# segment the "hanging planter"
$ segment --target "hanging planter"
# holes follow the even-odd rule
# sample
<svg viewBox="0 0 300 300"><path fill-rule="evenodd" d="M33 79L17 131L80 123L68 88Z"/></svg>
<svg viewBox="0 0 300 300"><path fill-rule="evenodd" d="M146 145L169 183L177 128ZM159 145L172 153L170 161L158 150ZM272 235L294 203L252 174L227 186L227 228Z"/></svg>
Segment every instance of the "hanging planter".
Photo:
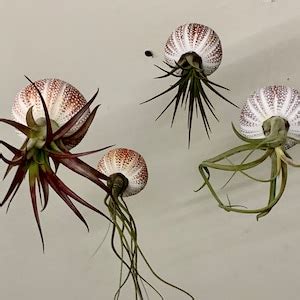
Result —
<svg viewBox="0 0 300 300"><path fill-rule="evenodd" d="M8 202L8 208L18 191L28 172L29 176L29 184L31 200L35 218L39 230L44 250L44 241L41 227L37 199L39 195L41 202L41 209L45 211L49 198L49 188L51 187L88 228L87 222L71 200L73 200L102 215L109 220L107 216L83 199L67 186L56 174L57 169L60 164L91 181L109 194L110 190L100 179L106 180L109 178L78 158L107 148L107 147L87 152L72 154L70 150L81 142L88 130L94 118L99 105L90 112L89 108L98 94L98 90L88 103L78 90L71 85L59 79L46 79L33 82L28 79L31 83L17 94L12 110L13 120L0 118L0 122L5 123L17 129L19 134L25 139L20 149L13 146L4 141L0 142L4 146L15 155L9 160L1 154L1 158L8 165L4 178L14 167L16 171L9 188L0 206Z"/></svg>
<svg viewBox="0 0 300 300"><path fill-rule="evenodd" d="M121 291L131 276L135 289L135 299L148 299L147 293L144 287L148 286L152 289L163 299L158 290L141 275L138 266L138 262L141 258L146 264L152 274L160 281L186 294L192 299L194 299L189 293L178 287L166 281L157 275L143 253L138 243L137 234L137 227L134 219L123 197L128 197L139 193L146 185L148 178L148 173L145 161L141 155L133 150L122 148L118 148L109 151L99 162L97 168L100 172L108 176L107 185L110 191L105 198L104 202L109 212L113 226L111 238L111 243L112 249L116 256L120 259L121 263L119 287L115 295L114 299L119 299ZM127 270L125 274L124 268Z"/></svg>
<svg viewBox="0 0 300 300"><path fill-rule="evenodd" d="M165 70L159 67L166 74L157 78L163 78L171 76L177 78L177 82L173 84L167 89L143 103L149 102L175 89L176 93L170 102L157 118L158 119L174 102L174 108L172 120L172 125L179 105L188 110L188 142L190 146L192 123L194 113L201 114L207 137L211 131L207 115L207 108L216 120L218 119L214 111L214 107L206 93L205 87L225 101L237 107L237 106L221 94L217 88L228 90L227 88L208 80L208 76L212 74L220 65L222 58L222 48L220 40L217 34L210 28L204 25L194 23L190 23L180 26L170 35L165 46L165 63L171 70Z"/></svg>
<svg viewBox="0 0 300 300"><path fill-rule="evenodd" d="M268 214L271 210L278 202L282 196L286 186L288 169L288 165L296 167L300 166L294 162L286 150L299 143L300 131L300 95L297 90L284 86L269 86L259 89L249 97L241 111L240 120L241 134L233 127L235 134L245 143L218 155L201 163L198 169L204 180L204 184L200 189L207 186L220 207L228 211L251 214L256 214L258 219ZM210 173L209 169L214 169L232 172L233 173L230 179L238 172L246 176L250 179L263 183L269 184L269 193L268 202L265 206L255 209L249 209L232 205L225 205L220 198L210 182ZM250 175L246 171L254 168L265 162L269 157L271 161L270 174L270 178L264 179L260 179ZM231 161L230 157L242 152L249 152L239 164L235 164ZM253 153L259 151L263 153L260 157L252 160L250 158ZM277 188L279 177L280 181L279 189ZM226 164L220 162L225 160L229 163Z"/></svg>

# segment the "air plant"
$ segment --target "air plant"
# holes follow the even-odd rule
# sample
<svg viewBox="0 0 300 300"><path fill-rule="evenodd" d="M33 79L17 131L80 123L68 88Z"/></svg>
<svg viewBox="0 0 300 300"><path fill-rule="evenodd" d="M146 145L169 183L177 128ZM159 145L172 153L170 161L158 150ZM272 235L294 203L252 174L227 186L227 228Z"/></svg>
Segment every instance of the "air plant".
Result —
<svg viewBox="0 0 300 300"><path fill-rule="evenodd" d="M154 286L147 281L140 273L138 267L138 257L141 257L154 276L162 282L186 294L192 299L194 299L189 293L178 287L164 280L155 272L142 251L138 243L137 234L137 227L134 219L123 197L131 196L140 192L146 185L148 178L148 173L146 164L142 156L138 153L130 149L118 148L109 151L98 163L98 170L108 176L107 185L110 191L105 198L104 202L108 209L113 225L111 239L111 245L114 253L120 259L121 263L119 282L119 287L115 295L114 299L119 299L121 290L131 277L135 288L135 299L144 299L144 295L148 297L145 285L150 286L163 300L163 297ZM124 267L127 268L127 273L123 275ZM117 249L117 245L120 245L120 250Z"/></svg>
<svg viewBox="0 0 300 300"><path fill-rule="evenodd" d="M88 103L78 90L71 85L59 79L46 79L33 82L27 78L31 83L19 92L15 99L12 110L13 120L1 118L0 122L13 126L25 140L19 149L1 140L0 143L14 154L11 160L1 154L2 160L8 165L4 177L15 167L16 171L9 188L0 206L8 202L7 210L18 191L27 173L29 174L29 188L34 214L44 249L44 241L40 221L37 198L40 198L42 212L48 206L49 195L50 186L70 208L83 223L88 227L87 223L80 212L73 203L72 199L86 207L102 215L109 220L107 216L79 196L60 179L56 173L58 166L62 165L93 182L109 194L110 190L100 179L106 180L109 178L82 161L79 157L99 151L107 148L73 154L69 151L81 142L88 130L94 118L99 104L90 112L89 108L97 95L98 90Z"/></svg>
<svg viewBox="0 0 300 300"><path fill-rule="evenodd" d="M241 133L239 133L233 125L233 132L244 142L243 144L202 162L199 167L200 174L203 176L204 182L200 189L207 186L213 196L218 202L220 207L228 211L251 214L257 214L257 219L267 215L278 202L282 196L286 187L288 170L287 165L298 167L300 166L294 162L286 150L299 143L300 129L300 95L297 90L284 86L274 86L269 86L256 90L247 100L241 111L240 120ZM214 169L233 172L231 178L238 172L243 174L252 180L269 184L269 190L268 203L261 208L251 209L240 207L236 205L225 205L217 194L210 181L210 173L209 169ZM269 157L271 161L270 177L265 179L256 178L245 171L255 168L265 162ZM233 163L229 158L235 155L243 152L248 153L241 162L237 164ZM257 151L262 152L262 155L249 161L250 156ZM229 163L220 163L225 160ZM278 183L280 176L280 186Z"/></svg>
<svg viewBox="0 0 300 300"><path fill-rule="evenodd" d="M164 51L165 57L165 63L171 70L166 70L158 66L156 66L166 74L156 78L165 78L170 76L174 76L178 79L176 83L172 84L169 88L148 100L143 102L144 103L151 101L175 89L177 90L176 94L165 108L159 115L156 120L174 103L174 110L171 125L173 125L178 106L188 108L188 143L190 146L192 123L194 111L196 115L201 114L205 130L208 137L211 131L207 115L207 108L217 121L219 121L214 111L214 107L206 93L205 87L227 102L238 107L220 93L217 88L228 90L227 88L211 81L208 78L220 65L222 58L222 48L220 40L214 30L204 25L194 23L190 23L180 26L171 34L166 43Z"/></svg>

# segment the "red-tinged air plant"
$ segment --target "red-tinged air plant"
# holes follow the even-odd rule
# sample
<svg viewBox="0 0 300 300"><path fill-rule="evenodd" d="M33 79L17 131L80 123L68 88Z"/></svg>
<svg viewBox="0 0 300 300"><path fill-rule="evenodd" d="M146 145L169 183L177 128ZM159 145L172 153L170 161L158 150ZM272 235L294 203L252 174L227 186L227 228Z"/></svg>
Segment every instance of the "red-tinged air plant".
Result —
<svg viewBox="0 0 300 300"><path fill-rule="evenodd" d="M16 96L12 111L14 120L0 118L0 121L16 128L25 140L20 150L4 141L0 141L0 143L13 153L14 157L10 160L1 154L1 158L8 166L4 178L15 167L16 171L10 186L0 206L8 202L8 207L18 191L27 173L29 174L29 184L31 200L35 218L39 230L44 250L44 241L41 227L37 197L41 202L41 210L46 209L49 198L49 189L52 188L86 226L88 228L87 222L71 200L73 200L102 215L110 221L108 217L92 205L88 203L67 186L56 174L57 169L60 164L93 182L109 194L111 190L100 180L107 180L108 177L82 161L79 157L97 152L106 148L73 154L69 150L79 144L87 132L94 118L99 104L90 112L89 108L97 95L98 90L88 103L78 90L71 85L59 79L46 79L33 82L27 78L31 83L19 92Z"/></svg>
<svg viewBox="0 0 300 300"><path fill-rule="evenodd" d="M137 234L137 227L133 217L123 197L127 197L139 193L146 185L148 178L148 173L146 164L142 156L138 153L132 150L123 148L117 148L109 151L98 163L98 170L108 176L107 185L110 191L105 198L104 202L108 209L112 222L113 226L111 238L111 245L114 253L121 260L121 265L119 287L115 295L114 299L119 299L121 290L131 277L135 288L135 299L143 300L148 297L145 285L147 285L151 288L163 299L162 295L158 291L155 287L146 280L140 273L138 269L138 257L142 258L154 276L162 282L186 294L192 299L194 299L189 293L178 287L166 281L157 275L143 253L138 243ZM124 267L127 268L127 273L123 274ZM116 242L120 247L119 251Z"/></svg>
<svg viewBox="0 0 300 300"><path fill-rule="evenodd" d="M188 144L190 144L193 114L201 115L206 133L208 137L211 131L207 115L207 108L216 120L218 119L214 111L214 107L205 91L205 87L218 96L227 102L238 107L220 93L217 88L228 90L227 88L211 81L208 78L220 65L222 58L222 48L220 39L214 30L204 25L193 23L189 23L180 26L171 34L166 43L164 52L166 64L171 70L165 70L158 66L156 66L166 74L156 78L163 78L172 76L178 79L176 83L172 84L169 88L148 100L142 103L151 101L175 89L177 91L175 95L166 107L157 118L158 119L174 102L174 110L171 124L173 124L177 110L179 105L188 109Z"/></svg>
<svg viewBox="0 0 300 300"><path fill-rule="evenodd" d="M286 187L288 170L288 165L296 167L300 167L300 165L295 163L287 152L287 150L300 142L300 95L298 91L290 87L274 85L276 86L269 86L256 90L247 100L241 111L240 118L240 122L241 134L233 127L234 132L243 142L243 144L202 162L199 167L200 173L204 180L204 183L202 187L207 186L213 196L219 204L219 206L227 211L250 214L256 214L257 219L266 216L281 198ZM232 172L232 175L226 185L236 173L240 173L248 177L249 179L269 185L268 198L268 203L260 208L249 209L238 205L225 205L222 201L213 187L210 180L210 169L214 169ZM269 157L271 162L270 171L270 177L265 179L260 179L247 173L248 170L253 169L265 162ZM232 159L236 153L248 153L242 161L237 164L233 163ZM262 155L255 159L249 160L254 152L262 152ZM221 162L226 160L226 164Z"/></svg>

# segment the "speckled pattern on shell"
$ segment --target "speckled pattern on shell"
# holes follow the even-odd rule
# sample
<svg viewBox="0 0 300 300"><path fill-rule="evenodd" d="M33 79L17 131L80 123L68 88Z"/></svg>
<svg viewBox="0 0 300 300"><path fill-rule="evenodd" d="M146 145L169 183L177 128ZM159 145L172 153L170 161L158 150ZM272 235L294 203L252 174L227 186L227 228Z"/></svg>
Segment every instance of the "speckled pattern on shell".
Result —
<svg viewBox="0 0 300 300"><path fill-rule="evenodd" d="M217 34L210 28L204 25L193 23L183 25L179 26L169 37L165 46L165 59L167 63L175 67L179 60L182 55L189 52L195 52L201 57L205 76L213 73L219 66L221 62L222 58L222 48L220 40Z"/></svg>
<svg viewBox="0 0 300 300"><path fill-rule="evenodd" d="M56 122L60 127L64 124L82 108L87 102L80 92L70 84L59 79L44 79L42 80L35 81L35 84L40 91L44 99L49 112L50 118ZM13 117L16 121L26 125L26 114L29 108L33 105L33 115L35 120L45 116L41 101L37 91L33 85L29 84L18 93L13 104L12 113ZM66 135L70 135L79 128L88 116L90 111L88 110L75 125Z"/></svg>
<svg viewBox="0 0 300 300"><path fill-rule="evenodd" d="M289 134L297 138L300 138L300 95L298 91L292 88L278 85L270 86L262 88L256 90L247 100L241 111L240 118L241 133L246 137L256 139L265 137L262 127L263 122L273 116L279 116L288 121L290 126L289 130ZM289 148L294 144L290 139L285 147Z"/></svg>
<svg viewBox="0 0 300 300"><path fill-rule="evenodd" d="M125 197L133 195L139 193L145 186L147 182L148 178L148 174L147 167L145 161L142 156L138 153L136 151L124 148L111 149L107 154L102 157L97 166L98 170L108 176L109 176L115 173L120 173L124 175L129 181L127 189L124 191L123 196Z"/></svg>

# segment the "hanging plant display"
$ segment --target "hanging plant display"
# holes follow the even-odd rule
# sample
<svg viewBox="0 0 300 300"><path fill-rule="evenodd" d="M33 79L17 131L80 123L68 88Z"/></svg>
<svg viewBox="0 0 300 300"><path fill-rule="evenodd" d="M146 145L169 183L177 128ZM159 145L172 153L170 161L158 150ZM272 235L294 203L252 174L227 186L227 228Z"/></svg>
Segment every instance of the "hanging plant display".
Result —
<svg viewBox="0 0 300 300"><path fill-rule="evenodd" d="M46 79L33 82L28 79L31 83L17 94L12 110L13 120L1 118L0 122L5 123L15 128L25 141L19 150L5 141L0 141L3 146L14 154L11 160L1 154L1 158L8 165L4 178L12 169L17 168L9 188L0 206L8 202L8 208L18 191L28 172L29 176L29 185L31 200L35 218L39 230L44 250L44 241L40 222L37 191L42 204L42 211L47 207L50 186L88 228L87 222L71 200L73 200L102 215L109 220L107 216L83 199L67 186L56 174L57 169L60 164L91 181L109 194L110 190L100 179L106 180L109 178L82 161L79 157L99 151L108 147L91 151L73 154L69 151L81 142L88 130L94 118L99 105L90 112L89 108L93 102L98 92L87 102L78 90L71 85L59 79Z"/></svg>
<svg viewBox="0 0 300 300"><path fill-rule="evenodd" d="M218 155L201 163L198 169L204 180L204 184L200 189L207 186L220 207L228 211L251 214L256 214L258 219L268 214L271 210L278 202L282 196L286 186L288 169L287 165L298 167L300 166L294 162L286 150L299 143L300 131L300 95L297 90L284 86L275 86L262 87L252 94L247 100L241 111L240 120L241 134L233 127L234 132L243 142L243 144ZM214 169L233 172L232 176L238 172L256 181L269 184L269 193L268 202L265 206L255 209L250 209L239 207L235 205L225 205L217 194L210 181L210 173L209 169ZM269 158L271 159L270 177L266 179L259 179L245 172L258 166ZM229 159L236 154L249 151L239 165L234 163ZM256 159L250 160L251 155L258 151L262 152L262 155ZM280 184L278 189L277 187L280 176ZM220 163L226 159L226 164Z"/></svg>
<svg viewBox="0 0 300 300"><path fill-rule="evenodd" d="M121 263L119 287L115 295L114 299L119 299L120 293L122 288L128 281L131 276L135 289L135 299L145 299L147 285L152 289L163 299L159 291L140 274L138 267L138 257L142 258L154 276L162 282L186 294L192 299L194 299L189 293L178 287L166 281L157 275L143 253L138 243L137 236L137 227L134 218L130 212L126 202L123 197L128 197L139 193L146 185L148 178L148 173L145 161L141 155L133 150L121 148L111 150L105 155L101 159L98 164L98 171L108 176L107 185L110 191L105 198L104 202L109 212L113 225L111 239L111 245L114 253L120 259ZM123 275L124 267L128 270Z"/></svg>
<svg viewBox="0 0 300 300"><path fill-rule="evenodd" d="M237 106L221 94L217 88L228 90L227 88L211 81L208 78L220 65L222 58L222 48L220 40L217 34L210 28L204 25L194 23L190 23L180 26L171 34L166 43L165 48L165 63L171 70L165 70L161 67L157 67L166 74L157 78L163 78L171 76L177 78L176 83L172 84L169 88L148 100L142 103L149 102L175 89L176 93L169 103L157 118L158 119L174 102L174 110L171 124L173 124L178 107L179 106L183 107L188 110L188 142L190 146L192 123L194 113L201 114L207 137L211 131L207 115L207 108L216 120L218 119L214 111L214 107L205 90L207 88L216 95L232 105Z"/></svg>

